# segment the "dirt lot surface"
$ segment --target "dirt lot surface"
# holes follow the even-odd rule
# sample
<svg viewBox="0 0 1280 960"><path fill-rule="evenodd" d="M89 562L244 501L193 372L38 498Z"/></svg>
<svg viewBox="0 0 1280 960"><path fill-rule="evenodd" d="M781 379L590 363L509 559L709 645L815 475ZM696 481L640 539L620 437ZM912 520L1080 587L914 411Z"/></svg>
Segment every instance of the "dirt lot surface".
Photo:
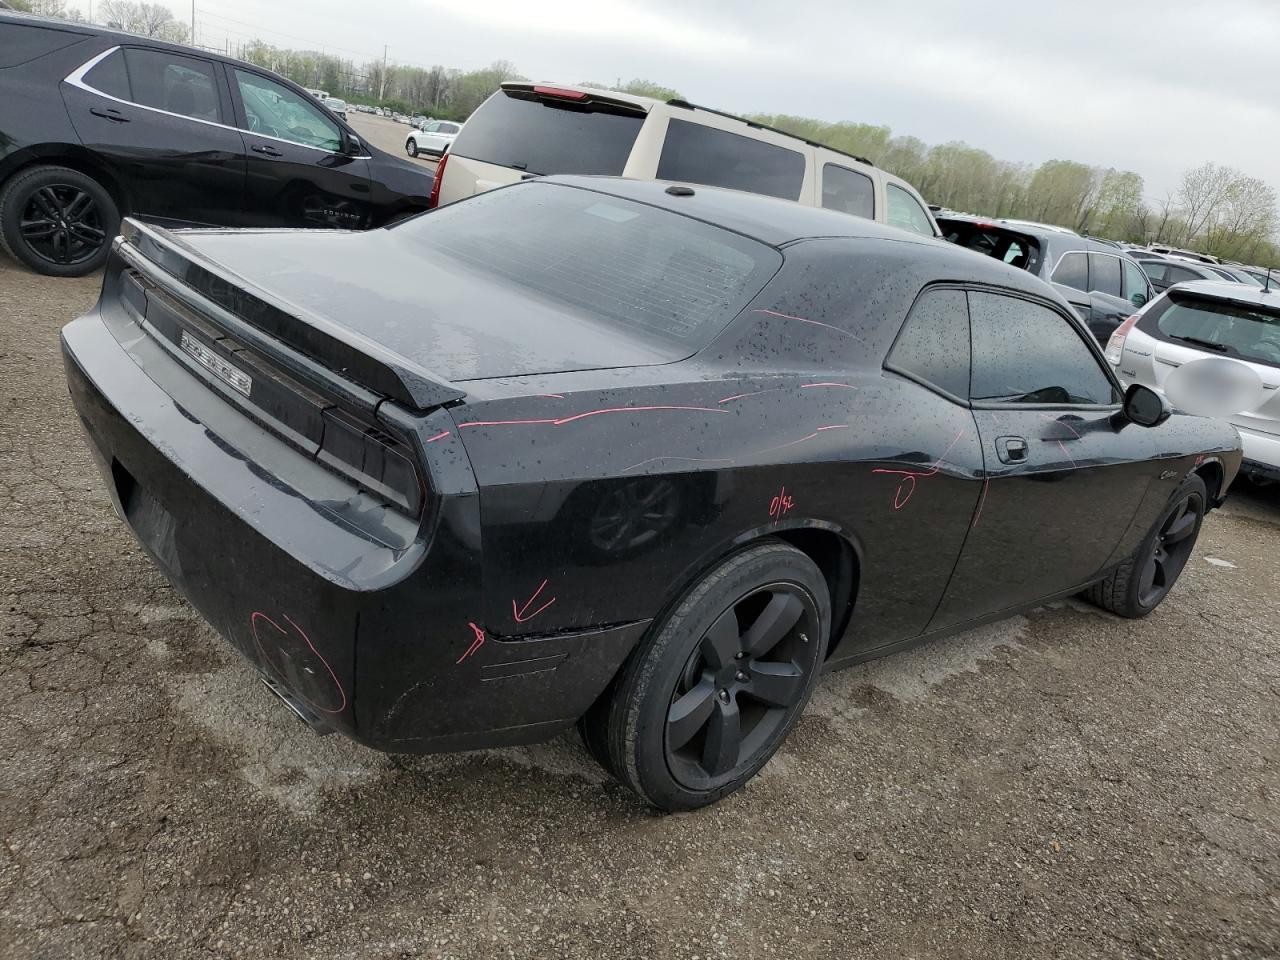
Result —
<svg viewBox="0 0 1280 960"><path fill-rule="evenodd" d="M789 743L749 788L708 811L657 817L596 770L573 735L543 746L432 758L389 757L307 731L261 688L253 673L167 586L111 511L66 397L57 330L93 301L98 280L49 281L0 260L0 617L0 955L6 958L231 958L746 957L829 958L1280 957L1280 495L1246 490L1207 521L1197 552L1172 597L1147 621L1124 622L1072 601L826 679Z"/></svg>

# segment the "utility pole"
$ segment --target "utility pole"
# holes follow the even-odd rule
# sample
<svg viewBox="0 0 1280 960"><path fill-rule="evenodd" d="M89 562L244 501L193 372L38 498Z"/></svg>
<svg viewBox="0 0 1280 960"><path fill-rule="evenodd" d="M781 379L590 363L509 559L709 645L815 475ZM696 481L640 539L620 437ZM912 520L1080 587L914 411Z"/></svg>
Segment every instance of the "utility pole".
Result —
<svg viewBox="0 0 1280 960"><path fill-rule="evenodd" d="M379 94L378 98L380 103L384 98L386 77L387 73L387 58L388 46L384 44L384 53L383 66L380 79Z"/></svg>

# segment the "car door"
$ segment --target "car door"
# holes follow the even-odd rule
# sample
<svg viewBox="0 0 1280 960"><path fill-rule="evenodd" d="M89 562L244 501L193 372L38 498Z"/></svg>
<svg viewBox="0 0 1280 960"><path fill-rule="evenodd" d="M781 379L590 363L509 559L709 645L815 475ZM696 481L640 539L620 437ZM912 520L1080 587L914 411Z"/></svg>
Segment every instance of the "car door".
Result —
<svg viewBox="0 0 1280 960"><path fill-rule="evenodd" d="M1089 271L1088 254L1084 251L1069 251L1062 256L1054 268L1050 277L1051 282L1062 296L1067 300L1083 322L1088 323L1093 315L1089 294Z"/></svg>
<svg viewBox="0 0 1280 960"><path fill-rule="evenodd" d="M129 46L114 48L101 54L72 74L62 85L62 94L72 123L83 145L105 162L124 188L126 212L143 216L219 225L243 224L246 145L232 122L232 109L220 63L155 48Z"/></svg>
<svg viewBox="0 0 1280 960"><path fill-rule="evenodd" d="M970 401L984 459L984 488L954 575L929 629L954 626L1004 609L1025 605L1083 584L1103 569L1137 511L1155 467L1118 417L1121 395L1100 354L1074 322L1052 304L1014 293L968 291L972 347Z"/></svg>
<svg viewBox="0 0 1280 960"><path fill-rule="evenodd" d="M447 139L442 133L442 123L438 121L432 121L423 126L421 135L416 138L419 144L419 149L429 153L436 154L443 152Z"/></svg>
<svg viewBox="0 0 1280 960"><path fill-rule="evenodd" d="M350 147L360 145L309 96L254 71L230 67L232 98L248 149L245 192L247 217L256 225L273 226L364 228L370 224L370 186L367 154L356 155Z"/></svg>
<svg viewBox="0 0 1280 960"><path fill-rule="evenodd" d="M1133 313L1133 304L1124 296L1124 274L1121 256L1107 253L1091 252L1089 256L1089 281L1090 315L1086 325L1100 343L1105 343L1117 327Z"/></svg>

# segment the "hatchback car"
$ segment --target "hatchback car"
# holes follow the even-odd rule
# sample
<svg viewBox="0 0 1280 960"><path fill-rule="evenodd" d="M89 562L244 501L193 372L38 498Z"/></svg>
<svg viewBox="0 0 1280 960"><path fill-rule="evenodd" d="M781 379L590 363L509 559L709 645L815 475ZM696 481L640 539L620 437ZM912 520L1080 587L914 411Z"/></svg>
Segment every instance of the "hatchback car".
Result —
<svg viewBox="0 0 1280 960"><path fill-rule="evenodd" d="M909 183L872 165L869 161L749 120L681 100L664 101L587 87L506 82L471 115L437 170L437 203L447 203L535 175L558 174L618 175L636 179L672 180L730 188L827 208L888 223L927 237L940 234L925 202Z"/></svg>
<svg viewBox="0 0 1280 960"><path fill-rule="evenodd" d="M1052 283L1070 303L1100 343L1105 343L1115 329L1137 308L1152 299L1156 292L1143 270L1123 251L1112 243L1083 237L1067 228L1016 220L992 219L943 211L936 218L947 240L962 247L1002 261Z"/></svg>
<svg viewBox="0 0 1280 960"><path fill-rule="evenodd" d="M736 191L645 181L558 177L511 185L387 228L363 233L167 230L130 222L109 263L99 306L62 331L70 390L116 508L158 565L301 718L388 751L426 752L541 741L580 721L590 749L615 776L663 810L710 803L751 779L791 730L820 674L1078 591L1124 617L1148 615L1178 579L1206 510L1221 501L1239 466L1238 436L1226 423L1174 414L1145 386L1123 392L1067 302L1030 274L873 221Z"/></svg>
<svg viewBox="0 0 1280 960"><path fill-rule="evenodd" d="M0 13L0 185L0 243L18 260L42 274L80 276L103 265L123 214L165 222L244 226L316 226L366 229L426 208L432 184L431 172L370 146L301 87L256 66L208 52L74 22Z"/></svg>
<svg viewBox="0 0 1280 960"><path fill-rule="evenodd" d="M1240 411L1226 418L1239 432L1243 443L1243 472L1259 480L1280 481L1280 291L1265 291L1259 288L1221 281L1186 282L1172 288L1125 323L1109 341L1105 356L1123 382L1141 384L1162 392L1169 374L1185 364L1206 357L1227 357L1245 364L1258 374L1264 386L1261 402L1254 408Z"/></svg>

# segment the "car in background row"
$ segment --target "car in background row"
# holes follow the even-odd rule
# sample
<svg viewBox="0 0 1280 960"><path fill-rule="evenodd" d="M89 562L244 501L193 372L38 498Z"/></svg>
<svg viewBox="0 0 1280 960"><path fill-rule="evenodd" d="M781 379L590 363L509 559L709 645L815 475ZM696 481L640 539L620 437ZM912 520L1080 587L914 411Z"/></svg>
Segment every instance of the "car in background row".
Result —
<svg viewBox="0 0 1280 960"><path fill-rule="evenodd" d="M421 153L434 157L442 156L451 146L462 128L461 124L448 121L428 120L418 129L410 131L406 136L405 149L409 156L416 157Z"/></svg>
<svg viewBox="0 0 1280 960"><path fill-rule="evenodd" d="M1168 290L1122 325L1108 342L1104 355L1124 384L1143 384L1162 393L1169 375L1182 365L1206 357L1227 357L1245 364L1258 374L1264 385L1262 400L1256 407L1225 417L1240 433L1243 446L1242 473L1262 481L1280 481L1280 293L1218 280L1185 282Z"/></svg>
<svg viewBox="0 0 1280 960"><path fill-rule="evenodd" d="M335 115L345 121L348 119L348 108L346 103L341 99L329 97L324 102L326 107Z"/></svg>
<svg viewBox="0 0 1280 960"><path fill-rule="evenodd" d="M1112 333L1134 310L1153 299L1156 291L1139 265L1116 246L1087 238L1065 228L1025 221L987 219L943 210L936 218L948 241L1027 271L1054 285L1070 303L1100 343L1105 343Z"/></svg>
<svg viewBox="0 0 1280 960"><path fill-rule="evenodd" d="M732 115L679 100L666 101L586 87L509 82L487 99L469 118L438 168L436 202L445 204L533 176L564 173L664 180L723 187L835 210L894 225L920 235L935 237L940 233L923 199L910 184L853 155Z"/></svg>
<svg viewBox="0 0 1280 960"><path fill-rule="evenodd" d="M1143 258L1136 261L1149 277L1153 286L1157 292L1163 292L1173 285L1200 280L1219 281L1226 279L1207 264L1173 257L1167 257L1159 259Z"/></svg>
<svg viewBox="0 0 1280 960"><path fill-rule="evenodd" d="M430 172L369 145L300 86L254 65L203 51L81 23L0 13L0 91L0 240L11 255L34 270L51 275L78 277L102 265L124 214L160 221L243 227L313 226L364 229L426 209L433 182Z"/></svg>
<svg viewBox="0 0 1280 960"><path fill-rule="evenodd" d="M1175 248L1166 245L1152 244L1147 248L1151 252L1164 255L1170 255L1202 263L1215 264L1220 262L1218 258L1187 249Z"/></svg>

